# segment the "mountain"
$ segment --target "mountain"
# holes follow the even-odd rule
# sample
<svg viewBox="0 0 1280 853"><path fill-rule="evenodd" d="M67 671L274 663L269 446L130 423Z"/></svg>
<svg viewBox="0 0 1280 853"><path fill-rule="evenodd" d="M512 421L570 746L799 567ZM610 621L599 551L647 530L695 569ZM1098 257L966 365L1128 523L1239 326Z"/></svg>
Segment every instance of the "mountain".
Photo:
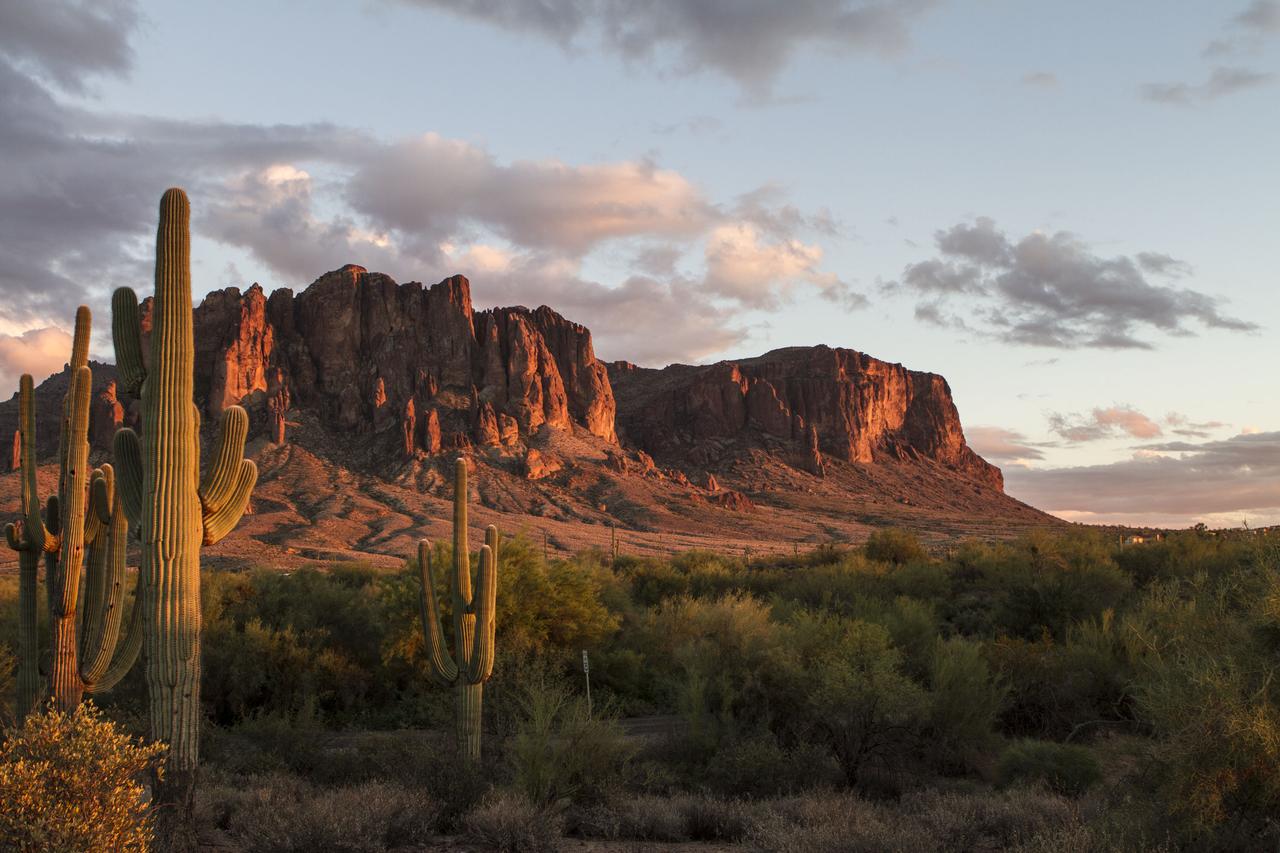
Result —
<svg viewBox="0 0 1280 853"><path fill-rule="evenodd" d="M624 551L653 552L691 546L779 551L829 541L858 541L877 525L900 524L935 542L963 535L1002 536L1058 521L1003 494L1001 472L969 448L946 380L849 350L823 346L783 348L755 358L653 369L596 359L589 330L546 307L473 309L468 279L456 275L427 288L350 265L322 276L301 292L227 289L210 293L195 310L197 394L208 431L226 406L241 404L251 413L250 451L262 470L252 516L214 552L230 562L296 563L328 558L399 560L421 535L439 535L446 527L450 461L462 453L481 471L473 479L476 524L495 523L563 551L607 544L616 534ZM113 367L95 364L94 445L105 449L117 424L135 422L133 401L117 399ZM66 372L44 382L37 391L41 452L55 447L58 406L67 384ZM16 428L16 399L0 404L0 436ZM16 506L16 477L6 477L0 490L3 506ZM149 330L150 299L142 304L143 335Z"/></svg>

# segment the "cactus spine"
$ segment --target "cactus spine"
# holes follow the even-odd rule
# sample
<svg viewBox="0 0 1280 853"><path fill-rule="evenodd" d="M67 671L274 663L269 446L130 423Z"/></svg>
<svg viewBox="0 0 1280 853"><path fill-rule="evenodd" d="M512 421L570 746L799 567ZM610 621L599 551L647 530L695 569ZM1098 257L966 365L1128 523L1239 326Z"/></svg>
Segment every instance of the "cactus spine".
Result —
<svg viewBox="0 0 1280 853"><path fill-rule="evenodd" d="M38 494L33 380L30 375L21 376L19 396L20 422L17 445L22 488L22 521L6 526L6 542L19 554L19 649L17 715L19 721L34 709L40 698L36 587L39 556L45 554L47 597L52 626L52 666L49 676L49 691L60 710L71 711L87 692L103 691L115 685L132 666L140 649L140 631L132 620L124 642L117 648L123 603L128 525L116 494L112 466L89 470L87 437L92 376L87 364L91 321L90 310L82 305L77 312L70 368L73 382L64 401L59 450L59 494L51 496L42 519ZM85 572L86 595L78 625L77 618L82 568Z"/></svg>
<svg viewBox="0 0 1280 853"><path fill-rule="evenodd" d="M178 846L189 841L191 801L198 758L200 663L200 546L218 541L237 525L258 476L255 463L242 457L249 419L243 409L235 405L224 411L211 464L203 479L199 477L199 416L193 400L194 339L190 271L189 203L182 189L168 189L160 202L155 275L155 297L148 364L143 364L137 297L131 289L122 288L113 295L113 333L122 384L128 392L141 388L142 436L124 428L117 433L115 447L122 503L139 514L145 594L142 614L151 737L169 745L165 771L157 792L162 805L173 806L161 818L168 825L156 834Z"/></svg>
<svg viewBox="0 0 1280 853"><path fill-rule="evenodd" d="M453 528L453 567L451 587L451 605L454 630L454 656L450 655L443 640L432 566L430 543L424 539L419 542L418 559L421 576L420 607L427 655L432 676L443 685L455 687L457 700L457 735L460 754L470 762L480 758L483 686L492 674L494 655L496 596L499 536L496 526L486 527L486 544L480 549L480 564L476 591L473 597L467 525L467 471L465 459L456 462Z"/></svg>

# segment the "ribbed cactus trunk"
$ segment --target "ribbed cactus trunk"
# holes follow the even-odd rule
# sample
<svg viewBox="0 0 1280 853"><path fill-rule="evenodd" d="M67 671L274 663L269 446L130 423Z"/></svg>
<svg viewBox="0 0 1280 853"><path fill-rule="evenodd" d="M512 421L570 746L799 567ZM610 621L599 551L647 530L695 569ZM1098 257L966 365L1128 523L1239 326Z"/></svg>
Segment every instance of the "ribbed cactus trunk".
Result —
<svg viewBox="0 0 1280 853"><path fill-rule="evenodd" d="M253 461L242 459L249 418L239 405L225 408L210 468L201 480L199 468L199 418L194 401L194 346L190 267L189 205L184 191L169 189L161 199L149 362L143 364L137 295L123 287L113 297L113 335L121 382L126 392L141 389L142 437L127 429L118 431L114 446L120 482L118 490L126 515L138 517L142 532L141 621L145 647L151 736L169 746L165 768L154 789L158 806L156 842L160 849L194 849L192 810L200 727L200 547L217 542L237 524L247 505L258 473Z"/></svg>
<svg viewBox="0 0 1280 853"><path fill-rule="evenodd" d="M421 575L420 605L427 655L432 675L440 683L456 689L456 724L459 754L468 762L478 761L481 755L483 686L492 673L494 658L496 593L499 537L495 526L486 527L486 543L481 549L477 593L472 594L467 511L467 471L465 459L456 462L453 526L453 555L451 599L454 634L454 654L450 654L444 643L436 600L429 542L422 539L419 544L419 568Z"/></svg>
<svg viewBox="0 0 1280 853"><path fill-rule="evenodd" d="M22 494L22 520L5 528L7 544L19 554L19 647L17 717L23 719L40 701L36 582L40 554L45 556L47 605L50 613L52 640L48 685L50 695L60 710L71 712L87 692L109 689L127 672L136 658L141 636L137 626L116 650L122 607L128 525L119 507L112 466L89 470L87 437L92 377L88 364L91 317L87 307L78 309L69 367L73 381L64 401L59 442L59 492L49 498L42 517L37 485L34 385L30 375L24 375L20 381L18 447ZM80 599L82 573L89 591L82 604Z"/></svg>
<svg viewBox="0 0 1280 853"><path fill-rule="evenodd" d="M200 620L199 557L203 528L197 484L199 477L198 423L193 398L194 337L190 277L189 205L183 192L170 189L160 203L149 375L142 387L143 443L142 569L146 578L146 598L143 619L151 737L170 746L160 793L160 804L178 809L183 823L190 810L198 755L200 715Z"/></svg>
<svg viewBox="0 0 1280 853"><path fill-rule="evenodd" d="M36 552L23 550L18 552L19 566L19 628L17 674L17 692L15 718L19 725L35 708L39 699L41 687L40 683L37 614L37 591L39 556Z"/></svg>

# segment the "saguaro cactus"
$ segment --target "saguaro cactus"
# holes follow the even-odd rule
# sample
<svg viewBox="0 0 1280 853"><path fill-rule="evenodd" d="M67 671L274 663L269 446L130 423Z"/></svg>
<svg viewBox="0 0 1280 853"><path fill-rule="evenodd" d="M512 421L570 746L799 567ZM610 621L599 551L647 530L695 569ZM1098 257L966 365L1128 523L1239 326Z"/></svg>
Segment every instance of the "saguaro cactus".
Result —
<svg viewBox="0 0 1280 853"><path fill-rule="evenodd" d="M133 665L141 645L138 596L125 640L117 649L123 601L128 524L115 489L114 471L110 465L90 471L88 464L88 423L92 375L87 365L91 318L88 308L81 306L77 313L70 367L73 382L64 401L59 450L60 471L58 494L50 497L43 519L36 478L34 391L32 376L25 375L20 379L18 448L22 485L22 520L6 527L6 541L19 555L19 649L17 715L21 720L39 701L38 642L36 630L36 574L40 554L45 554L47 597L52 626L52 666L49 676L49 690L60 710L71 711L87 692L98 692L114 686ZM86 549L89 557L85 580L87 594L77 623L80 584Z"/></svg>
<svg viewBox="0 0 1280 853"><path fill-rule="evenodd" d="M190 814L198 756L200 665L200 546L217 542L239 523L257 479L257 467L243 456L249 416L237 405L224 410L212 462L203 479L199 477L199 414L193 399L194 340L190 272L189 202L181 188L167 190L160 203L155 280L155 297L148 364L143 364L137 297L129 287L117 290L113 297L113 333L120 378L127 392L141 388L142 436L124 428L116 434L115 451L122 502L139 510L142 544L142 571L145 577L143 620L151 737L169 745L165 771L156 791L162 808L157 836L178 847L190 836Z"/></svg>
<svg viewBox="0 0 1280 853"><path fill-rule="evenodd" d="M454 654L450 655L443 640L434 582L430 543L426 539L419 541L418 556L421 576L420 605L427 654L432 675L441 684L455 688L457 699L457 735L460 754L472 762L480 758L483 685L491 676L494 662L495 618L499 537L497 528L491 525L486 528L486 543L481 549L477 589L473 597L467 525L467 472L465 460L459 459L456 464L453 528L453 569L451 587L451 605L454 630Z"/></svg>

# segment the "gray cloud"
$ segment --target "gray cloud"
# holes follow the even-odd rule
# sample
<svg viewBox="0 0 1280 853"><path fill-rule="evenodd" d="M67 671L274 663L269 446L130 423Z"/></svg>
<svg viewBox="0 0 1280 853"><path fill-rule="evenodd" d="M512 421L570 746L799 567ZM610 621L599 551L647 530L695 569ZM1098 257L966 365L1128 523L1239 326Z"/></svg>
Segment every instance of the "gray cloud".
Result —
<svg viewBox="0 0 1280 853"><path fill-rule="evenodd" d="M536 3L505 3L498 0L399 0L404 4L443 11L512 31L530 33L569 48L588 43L631 62L651 62L666 70L687 74L709 69L726 75L754 97L767 97L778 74L800 49L813 48L838 53L860 52L891 56L899 54L909 42L910 25L916 17L937 4L935 0L792 0L786 3L748 2L737 0L542 0Z"/></svg>
<svg viewBox="0 0 1280 853"><path fill-rule="evenodd" d="M1188 321L1213 330L1250 331L1258 327L1220 312L1220 301L1199 291L1152 283L1146 276L1154 271L1166 276L1185 271L1186 265L1165 255L1147 252L1132 257L1100 257L1075 236L1065 231L1050 235L1036 232L1014 242L987 217L937 232L934 238L941 256L906 266L900 279L885 286L889 292L907 292L918 296L917 317L923 321L969 328L1012 343L1059 348L1090 347L1116 349L1153 347L1137 335L1142 328L1172 335L1189 335ZM945 310L958 299L963 299L968 317Z"/></svg>
<svg viewBox="0 0 1280 853"><path fill-rule="evenodd" d="M1054 73L1046 71L1026 72L1021 78L1022 83L1029 86L1046 89L1050 89L1057 88L1059 81L1057 77Z"/></svg>
<svg viewBox="0 0 1280 853"><path fill-rule="evenodd" d="M1218 65L1211 68L1202 83L1179 82L1147 83L1138 88L1141 97L1151 102L1184 106L1211 102L1223 97L1271 84L1277 75L1241 66ZM1251 4L1228 21L1228 33L1223 37L1211 39L1201 51L1201 55L1205 60L1226 61L1260 53L1267 39L1280 32L1280 3L1275 0L1255 0Z"/></svg>
<svg viewBox="0 0 1280 853"><path fill-rule="evenodd" d="M1189 524L1213 514L1280 516L1280 431L1236 436L1223 440L1195 443L1176 441L1145 446L1134 458L1110 464L1046 469L1012 469L1006 472L1006 486L1009 493L1042 509L1061 514L1077 514L1080 520L1107 521L1142 518L1148 523Z"/></svg>
<svg viewBox="0 0 1280 853"><path fill-rule="evenodd" d="M1280 33L1280 3L1275 0L1255 0L1247 8L1233 19L1239 26L1265 34L1275 34Z"/></svg>
<svg viewBox="0 0 1280 853"><path fill-rule="evenodd" d="M1096 408L1087 416L1052 413L1048 416L1051 431L1072 443L1089 442L1124 435L1136 438L1147 439L1163 436L1163 432L1159 424L1147 416L1129 406L1114 406L1106 408Z"/></svg>
<svg viewBox="0 0 1280 853"><path fill-rule="evenodd" d="M134 0L83 0L65 3L48 0L5 0L0 6L0 51L24 69L71 91L82 92L89 77L102 73L123 74L130 68L133 55L127 38L139 19Z"/></svg>
<svg viewBox="0 0 1280 853"><path fill-rule="evenodd" d="M1213 432L1229 427L1229 424L1219 421L1212 421L1196 422L1192 421L1186 416L1177 412L1168 412L1164 419L1165 424L1169 426L1172 433L1185 438L1208 438Z"/></svg>

